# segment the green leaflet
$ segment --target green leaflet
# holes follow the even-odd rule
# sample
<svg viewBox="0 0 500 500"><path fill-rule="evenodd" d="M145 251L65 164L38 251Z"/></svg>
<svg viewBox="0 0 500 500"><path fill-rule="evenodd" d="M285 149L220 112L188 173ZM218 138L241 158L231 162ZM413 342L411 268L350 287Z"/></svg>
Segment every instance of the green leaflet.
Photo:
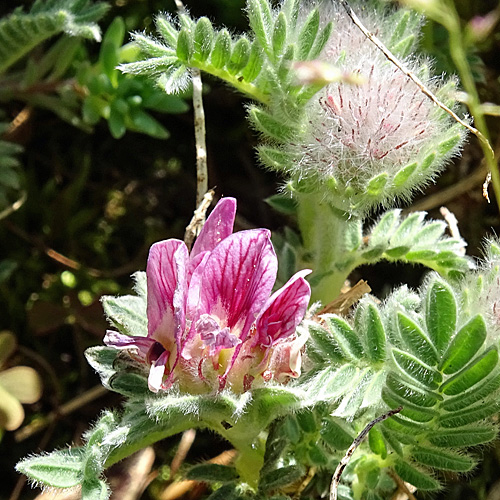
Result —
<svg viewBox="0 0 500 500"><path fill-rule="evenodd" d="M423 363L417 358L417 357L393 347L392 354L394 359L401 372L403 373L416 382L430 389L437 389L442 380L441 374L429 366Z"/></svg>
<svg viewBox="0 0 500 500"><path fill-rule="evenodd" d="M298 39L298 49L297 60L307 60L309 56L317 35L318 34L320 19L319 11L316 7L309 14L301 29Z"/></svg>
<svg viewBox="0 0 500 500"><path fill-rule="evenodd" d="M187 479L199 481L225 483L233 481L238 478L238 474L234 468L223 465L215 464L201 464L192 467L188 470Z"/></svg>
<svg viewBox="0 0 500 500"><path fill-rule="evenodd" d="M452 291L450 287L442 281L434 280L430 285L427 291L426 302L426 311L425 315L427 330L430 338L440 355L446 348L455 331L457 320L457 305Z"/></svg>
<svg viewBox="0 0 500 500"><path fill-rule="evenodd" d="M491 426L477 425L479 426L472 427L474 426L462 427L455 429L434 431L427 434L427 438L431 444L438 447L449 448L455 447L458 448L464 448L490 442L497 436L497 430Z"/></svg>
<svg viewBox="0 0 500 500"><path fill-rule="evenodd" d="M352 443L356 437L352 430L344 420L339 418L329 418L322 421L321 432L321 438L334 450L343 450L348 448Z"/></svg>
<svg viewBox="0 0 500 500"><path fill-rule="evenodd" d="M374 304L364 302L356 309L356 319L355 324L358 331L364 332L364 343L366 353L370 361L375 363L384 361L386 356L386 339L384 326L381 319L380 313Z"/></svg>
<svg viewBox="0 0 500 500"><path fill-rule="evenodd" d="M346 321L334 315L327 314L322 316L335 340L339 346L344 357L353 360L360 359L363 355L363 347L358 337L354 331Z"/></svg>
<svg viewBox="0 0 500 500"><path fill-rule="evenodd" d="M420 490L429 491L440 489L440 482L434 479L430 473L412 464L412 465L402 460L398 460L395 465L394 468L398 475L404 480L415 486Z"/></svg>
<svg viewBox="0 0 500 500"><path fill-rule="evenodd" d="M214 39L214 30L209 18L203 17L197 21L194 32L194 52L193 56L197 59L203 62L207 60L212 50Z"/></svg>
<svg viewBox="0 0 500 500"><path fill-rule="evenodd" d="M38 483L55 488L64 488L73 487L81 484L83 477L82 465L83 467L84 448L72 448L66 450L56 451L49 454L30 457L23 460L16 465L16 469Z"/></svg>
<svg viewBox="0 0 500 500"><path fill-rule="evenodd" d="M226 63L229 59L231 52L231 37L229 33L226 29L222 29L222 30L218 32L215 41L213 50L210 57L211 63L215 68L219 69L224 67Z"/></svg>
<svg viewBox="0 0 500 500"><path fill-rule="evenodd" d="M427 336L417 324L401 312L397 312L397 321L399 333L402 340L409 348L414 355L419 356L419 358L429 366L436 366L438 360L435 348L432 344Z"/></svg>
<svg viewBox="0 0 500 500"><path fill-rule="evenodd" d="M487 336L486 325L484 320L481 315L476 315L466 324L459 330L443 356L440 366L441 371L446 374L451 374L455 373L464 367L473 357L478 351L485 341Z"/></svg>
<svg viewBox="0 0 500 500"><path fill-rule="evenodd" d="M147 327L146 304L145 297L140 297L129 295L120 297L104 296L102 299L102 303L105 314L112 323L115 328L119 329L121 333L132 336L147 336Z"/></svg>
<svg viewBox="0 0 500 500"><path fill-rule="evenodd" d="M414 460L423 465L456 472L466 472L470 470L474 467L476 462L469 456L447 451L437 448L418 446L412 448L412 456Z"/></svg>
<svg viewBox="0 0 500 500"><path fill-rule="evenodd" d="M496 347L493 347L464 369L445 383L443 385L440 389L444 394L453 396L462 393L485 378L498 364L498 352Z"/></svg>

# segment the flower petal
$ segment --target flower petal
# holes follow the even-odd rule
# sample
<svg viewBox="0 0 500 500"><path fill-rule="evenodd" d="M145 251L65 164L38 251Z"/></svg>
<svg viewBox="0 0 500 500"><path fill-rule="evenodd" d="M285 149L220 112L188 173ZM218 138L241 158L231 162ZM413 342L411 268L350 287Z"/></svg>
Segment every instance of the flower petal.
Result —
<svg viewBox="0 0 500 500"><path fill-rule="evenodd" d="M300 376L301 370L302 349L307 341L308 335L304 334L291 340L287 340L279 341L273 349L267 370L263 374L263 378L268 381L273 380L283 384L289 377L296 378Z"/></svg>
<svg viewBox="0 0 500 500"><path fill-rule="evenodd" d="M152 363L148 379L148 385L150 390L155 393L159 391L162 387L163 378L165 373L165 366L169 356L169 352L164 351L157 360Z"/></svg>
<svg viewBox="0 0 500 500"><path fill-rule="evenodd" d="M203 276L203 285L200 292L200 306L198 310L200 315L205 313L219 318L221 329L227 326L233 334L238 335L242 342L246 339L251 326L268 297L276 278L277 268L277 259L270 240L270 231L262 229L239 232L228 237L219 244L210 255L205 265Z"/></svg>
<svg viewBox="0 0 500 500"><path fill-rule="evenodd" d="M125 349L136 348L141 356L146 357L150 348L155 344L155 340L151 338L136 336L130 336L121 334L117 332L108 330L103 340L104 344L110 347L113 347L117 349Z"/></svg>
<svg viewBox="0 0 500 500"><path fill-rule="evenodd" d="M191 259L203 251L211 251L224 239L232 234L236 210L236 200L233 198L224 198L219 201L206 221L201 231L192 248Z"/></svg>
<svg viewBox="0 0 500 500"><path fill-rule="evenodd" d="M187 269L189 261L187 246L180 240L171 239L156 243L150 248L147 267L147 301L148 335L161 343L168 349L175 342L179 350L182 337L185 327L185 319L187 295Z"/></svg>
<svg viewBox="0 0 500 500"><path fill-rule="evenodd" d="M311 295L311 290L310 286L304 277L312 272L311 270L304 270L295 274L282 288L278 290L270 297L256 321L256 333L253 341L253 345L260 345L264 347L269 347L279 340L286 338L295 332L296 328L303 318L305 314Z"/></svg>

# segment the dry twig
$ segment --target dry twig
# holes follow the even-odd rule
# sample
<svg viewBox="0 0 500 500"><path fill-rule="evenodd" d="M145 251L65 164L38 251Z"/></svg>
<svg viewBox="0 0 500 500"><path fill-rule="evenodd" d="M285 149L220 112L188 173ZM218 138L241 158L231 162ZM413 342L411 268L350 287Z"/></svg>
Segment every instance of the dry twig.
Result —
<svg viewBox="0 0 500 500"><path fill-rule="evenodd" d="M341 460L336 469L331 482L329 500L337 500L337 492L342 473L348 464L354 452L372 428L377 424L402 411L403 407L401 406L387 412L371 421L360 433L348 449L345 455Z"/></svg>

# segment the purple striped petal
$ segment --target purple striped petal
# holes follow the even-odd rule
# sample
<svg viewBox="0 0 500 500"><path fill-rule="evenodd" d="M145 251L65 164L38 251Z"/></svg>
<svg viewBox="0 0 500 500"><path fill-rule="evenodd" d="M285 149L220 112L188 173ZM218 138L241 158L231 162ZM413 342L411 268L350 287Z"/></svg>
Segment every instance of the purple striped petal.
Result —
<svg viewBox="0 0 500 500"><path fill-rule="evenodd" d="M295 274L282 288L277 291L270 297L256 322L256 334L252 345L260 345L264 347L269 347L279 340L286 338L294 333L298 325L302 320L306 311L310 299L311 291L310 286L304 278L304 277L312 272L309 270L304 270Z"/></svg>
<svg viewBox="0 0 500 500"><path fill-rule="evenodd" d="M169 348L175 340L179 352L180 349L181 337L185 329L187 292L187 269L189 262L189 257L186 245L180 240L170 239L153 244L149 253L147 268L147 301L148 335L161 343L164 347Z"/></svg>
<svg viewBox="0 0 500 500"><path fill-rule="evenodd" d="M219 201L206 221L201 231L192 248L191 259L203 251L211 251L224 239L232 234L236 210L236 200L233 198L224 198Z"/></svg>
<svg viewBox="0 0 500 500"><path fill-rule="evenodd" d="M103 341L107 346L113 347L119 349L127 349L134 348L138 349L140 355L146 357L151 347L155 344L155 340L147 337L123 335L117 332L108 330L105 335Z"/></svg>
<svg viewBox="0 0 500 500"><path fill-rule="evenodd" d="M199 314L207 314L219 318L221 329L227 327L244 342L252 325L265 302L268 298L276 277L277 269L277 259L270 240L270 231L262 229L239 232L228 237L219 244L210 255L205 265L200 296Z"/></svg>

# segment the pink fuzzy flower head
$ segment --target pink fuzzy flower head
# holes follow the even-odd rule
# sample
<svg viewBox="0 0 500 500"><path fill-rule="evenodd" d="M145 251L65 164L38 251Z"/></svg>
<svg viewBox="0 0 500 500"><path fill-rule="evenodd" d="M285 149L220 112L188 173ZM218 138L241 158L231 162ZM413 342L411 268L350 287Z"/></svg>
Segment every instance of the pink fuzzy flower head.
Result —
<svg viewBox="0 0 500 500"><path fill-rule="evenodd" d="M328 185L339 208L363 212L380 203L392 203L395 197L408 197L412 190L420 188L433 179L446 163L460 148L465 132L456 128L444 111L437 107L403 71L387 59L378 47L368 40L347 14L339 2L322 6L322 18L334 21L334 30L320 58L323 62L333 65L341 73L359 75L361 84L341 82L328 84L310 100L307 109L307 118L302 129L302 136L289 147L296 161L288 169L298 181L310 179L312 183ZM389 45L395 28L392 18L363 7L363 2L354 2L353 7L358 13L366 27ZM427 88L444 100L449 102L453 81L447 90L440 88L438 80L427 77L429 63L425 60L403 56L403 64L423 81Z"/></svg>
<svg viewBox="0 0 500 500"><path fill-rule="evenodd" d="M183 241L171 239L155 243L150 250L147 267L147 305L148 337L132 337L108 331L104 341L107 345L130 350L149 372L148 382L151 391L167 390L174 384L178 384L180 390L191 393L202 393L218 391L228 386L233 392L240 393L269 381L283 382L289 377L297 377L300 373L300 359L304 338L297 335L296 328L303 318L310 298L310 287L304 278L310 271L303 271L296 274L280 289L271 295L277 272L277 259L270 240L270 231L263 229L248 230L232 234L237 202L231 198L225 198L219 202L208 219L190 253Z"/></svg>

